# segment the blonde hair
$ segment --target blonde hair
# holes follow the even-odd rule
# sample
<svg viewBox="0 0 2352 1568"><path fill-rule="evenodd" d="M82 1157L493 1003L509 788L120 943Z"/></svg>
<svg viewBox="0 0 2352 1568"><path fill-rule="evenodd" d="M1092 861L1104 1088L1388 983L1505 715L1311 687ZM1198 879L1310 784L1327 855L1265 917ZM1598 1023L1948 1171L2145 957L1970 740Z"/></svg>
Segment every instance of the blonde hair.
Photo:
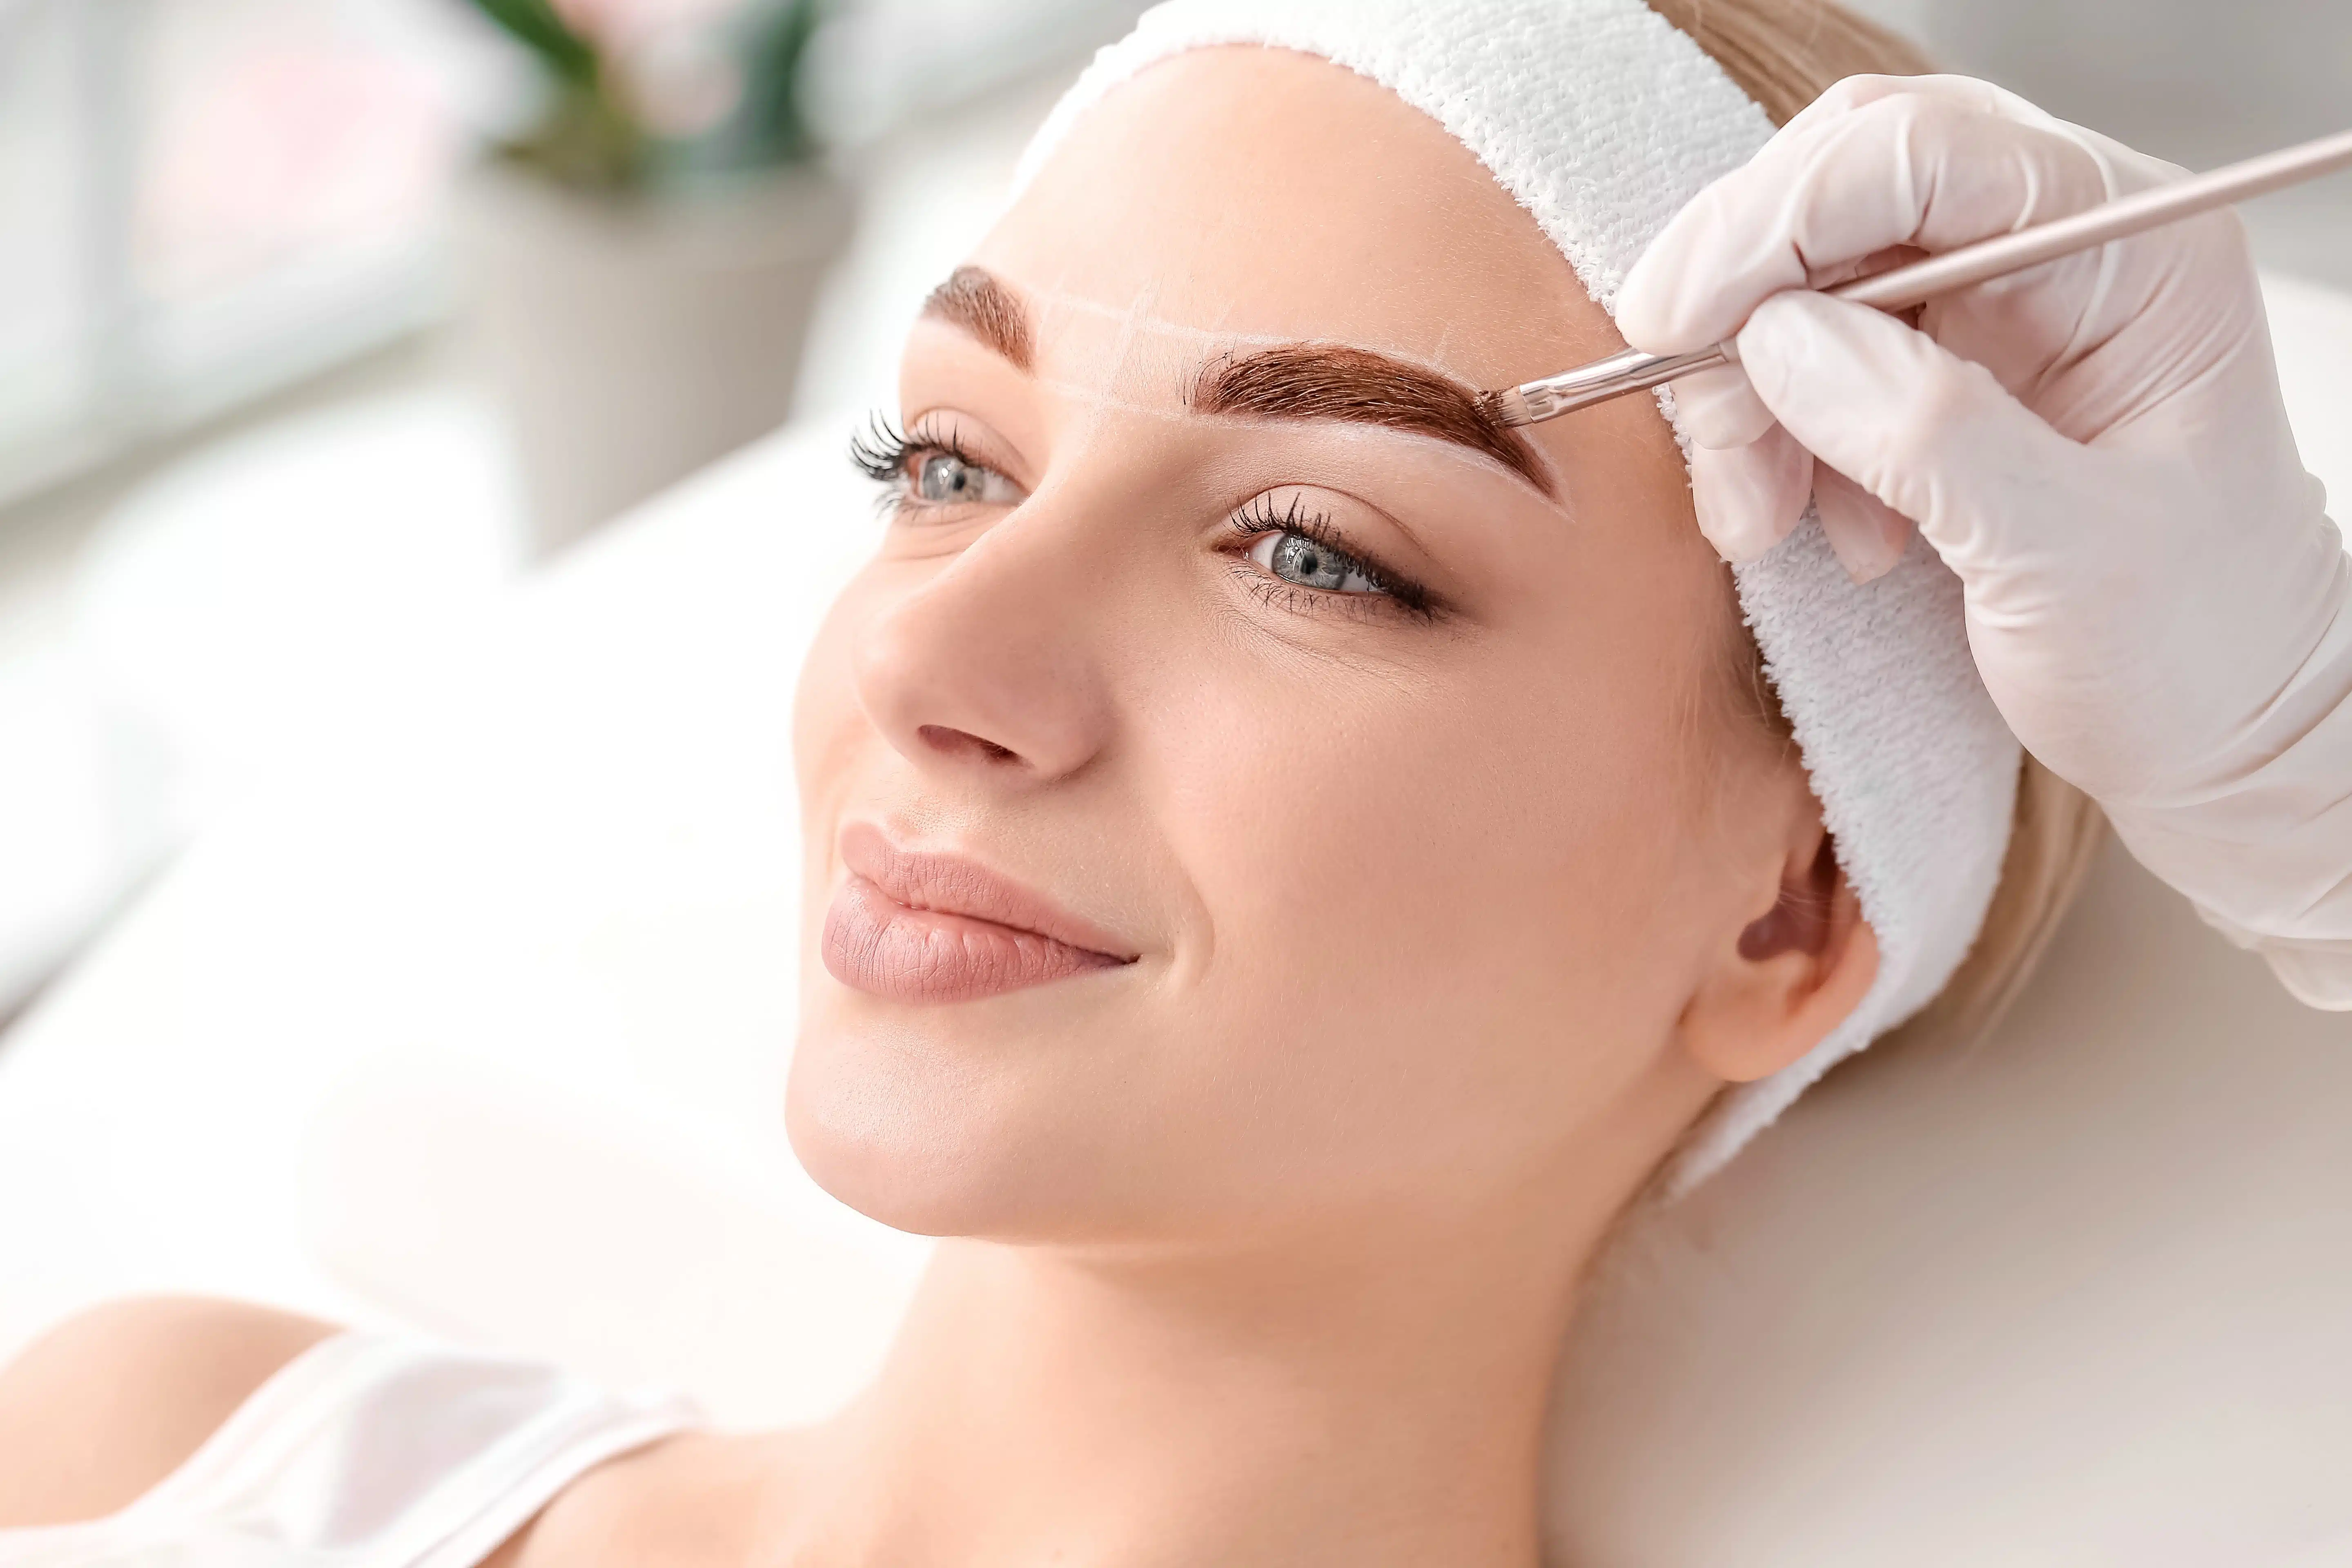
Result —
<svg viewBox="0 0 2352 1568"><path fill-rule="evenodd" d="M2011 835L1996 892L1969 955L1940 993L1919 1014L1882 1038L1873 1050L1965 1047L1990 1028L2026 982L2078 890L2102 837L2105 819L2089 797L2027 755L2022 761ZM1853 74L1919 75L1935 68L1914 44L1825 0L1646 0L1650 7L1696 41L1777 124L1784 124L1836 80ZM1766 723L1785 738L1789 728L1764 679L1752 638L1745 652Z"/></svg>

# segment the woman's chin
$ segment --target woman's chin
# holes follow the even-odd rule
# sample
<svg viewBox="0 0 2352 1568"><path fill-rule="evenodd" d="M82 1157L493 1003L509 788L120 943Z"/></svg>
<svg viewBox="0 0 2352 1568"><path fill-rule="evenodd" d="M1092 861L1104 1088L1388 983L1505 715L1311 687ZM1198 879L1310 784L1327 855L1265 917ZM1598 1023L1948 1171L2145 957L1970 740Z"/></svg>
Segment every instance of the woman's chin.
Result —
<svg viewBox="0 0 2352 1568"><path fill-rule="evenodd" d="M1059 1142L1046 1130L1025 1125L1017 1102L1021 1086L966 1064L942 1064L918 1047L863 1037L864 1032L810 1028L795 1052L786 1095L785 1123L794 1154L814 1182L835 1199L877 1222L910 1234L1013 1239L1055 1235L1070 1217L1074 1195L1096 1184L1084 1179L1072 1187L1073 1166L1087 1163L1084 1153L1065 1148L1057 1159L1046 1151Z"/></svg>

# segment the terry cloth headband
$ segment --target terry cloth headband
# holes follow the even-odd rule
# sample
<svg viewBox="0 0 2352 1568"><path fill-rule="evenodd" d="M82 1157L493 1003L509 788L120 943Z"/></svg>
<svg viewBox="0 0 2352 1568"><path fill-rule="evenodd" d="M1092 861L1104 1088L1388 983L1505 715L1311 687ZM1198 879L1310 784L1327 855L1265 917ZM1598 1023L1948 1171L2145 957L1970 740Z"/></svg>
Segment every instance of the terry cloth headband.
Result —
<svg viewBox="0 0 2352 1568"><path fill-rule="evenodd" d="M1864 585L1851 583L1811 510L1792 534L1735 574L1740 601L1801 753L1842 868L1879 943L1880 971L1854 1011L1796 1064L1722 1095L1664 1173L1664 1194L1677 1197L1715 1172L1834 1063L1909 1017L1943 989L1975 940L1997 884L2011 830L2021 752L1983 687L1967 647L1959 582L1916 536L1894 569ZM1170 0L1145 14L1128 38L1105 49L1046 119L1022 160L1017 190L1105 94L1155 62L1200 47L1250 43L1318 56L1381 84L1435 121L1470 150L1560 250L1594 301L1611 310L1622 278L1666 222L1706 184L1746 163L1775 132L1770 120L1696 44L1640 0ZM1660 388L1659 405L1674 420L1671 393Z"/></svg>

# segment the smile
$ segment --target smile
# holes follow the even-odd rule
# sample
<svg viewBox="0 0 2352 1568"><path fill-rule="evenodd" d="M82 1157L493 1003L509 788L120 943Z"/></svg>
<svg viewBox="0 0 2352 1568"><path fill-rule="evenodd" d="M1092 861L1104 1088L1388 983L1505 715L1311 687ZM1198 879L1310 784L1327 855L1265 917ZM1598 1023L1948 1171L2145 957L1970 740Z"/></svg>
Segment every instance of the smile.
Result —
<svg viewBox="0 0 2352 1568"><path fill-rule="evenodd" d="M877 827L860 823L844 828L840 854L849 874L835 895L825 921L822 952L827 972L853 989L894 1001L938 1004L974 1000L1131 963L1137 955L1117 939L1061 910L1042 896L997 872L957 856L898 849Z"/></svg>

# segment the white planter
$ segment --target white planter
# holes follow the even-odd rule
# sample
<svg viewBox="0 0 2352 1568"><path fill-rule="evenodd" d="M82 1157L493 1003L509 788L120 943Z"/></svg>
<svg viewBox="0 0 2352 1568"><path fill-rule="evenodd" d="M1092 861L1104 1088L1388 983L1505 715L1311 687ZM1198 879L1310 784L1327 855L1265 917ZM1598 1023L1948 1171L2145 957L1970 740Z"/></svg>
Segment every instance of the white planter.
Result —
<svg viewBox="0 0 2352 1568"><path fill-rule="evenodd" d="M679 477L773 427L786 416L812 310L824 273L846 246L856 216L849 191L821 170L794 169L719 191L614 198L574 192L520 167L489 160L474 171L458 201L458 242L472 331L511 421L520 459L535 553L551 552Z"/></svg>

